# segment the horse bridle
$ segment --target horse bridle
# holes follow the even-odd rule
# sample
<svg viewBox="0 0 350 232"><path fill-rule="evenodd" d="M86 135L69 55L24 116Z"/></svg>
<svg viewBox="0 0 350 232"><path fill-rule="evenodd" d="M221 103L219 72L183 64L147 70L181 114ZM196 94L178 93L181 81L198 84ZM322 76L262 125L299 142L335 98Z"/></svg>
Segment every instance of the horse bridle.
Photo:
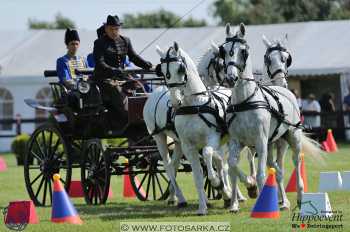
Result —
<svg viewBox="0 0 350 232"><path fill-rule="evenodd" d="M240 72L243 72L245 68L246 64L246 61L249 55L248 51L249 47L247 44L246 40L239 38L236 36L230 38L226 38L225 43L222 44L219 48L219 55L224 61L225 73L227 73L227 68L232 65L233 66L237 68ZM243 54L244 64L242 65L235 63L237 62L231 61L226 64L225 59L226 49L225 51L224 45L231 42L232 42L231 49L230 47L229 55L232 57L234 54L234 46L237 42L245 45L246 47L246 49L242 50Z"/></svg>
<svg viewBox="0 0 350 232"><path fill-rule="evenodd" d="M170 47L168 50L165 58L161 58L160 61L161 63L157 65L156 70L157 77L158 76L165 76L165 82L166 86L169 88L173 88L183 86L187 84L187 74L186 69L187 71L187 66L185 60L182 56L174 57L170 57L170 52L172 48ZM168 83L167 80L168 80L172 77L171 76L169 69L169 64L172 62L180 62L180 65L178 71L180 73L184 73L185 76L183 81L179 83ZM166 74L164 75L162 71L161 70L161 66L162 64L166 64Z"/></svg>
<svg viewBox="0 0 350 232"><path fill-rule="evenodd" d="M210 74L210 67L212 64L215 72L216 78L216 79L220 86L221 85L222 85L224 81L224 79L221 80L219 77L220 76L220 72L224 69L224 65L221 64L219 60L222 59L220 56L215 55L213 58L211 58L208 64L207 68L208 76L212 78L213 78L213 75Z"/></svg>
<svg viewBox="0 0 350 232"><path fill-rule="evenodd" d="M264 56L264 64L265 62L267 72L270 79L272 79L279 73L284 73L286 77L288 75L288 71L286 68L286 72L285 72L281 69L276 69L272 74L270 68L271 62L271 58L270 60L269 56L273 51L286 52L288 55L287 61L286 62L287 68L290 66L292 62L292 57L289 51L285 48L278 44L278 45L268 48Z"/></svg>

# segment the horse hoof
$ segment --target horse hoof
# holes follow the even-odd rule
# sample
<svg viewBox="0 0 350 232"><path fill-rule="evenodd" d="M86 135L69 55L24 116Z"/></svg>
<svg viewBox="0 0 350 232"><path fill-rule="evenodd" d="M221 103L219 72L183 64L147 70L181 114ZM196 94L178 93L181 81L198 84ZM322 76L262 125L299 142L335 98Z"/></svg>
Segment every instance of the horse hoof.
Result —
<svg viewBox="0 0 350 232"><path fill-rule="evenodd" d="M207 215L208 211L207 213L207 210L201 211L203 210L198 210L197 212L197 216L203 216Z"/></svg>
<svg viewBox="0 0 350 232"><path fill-rule="evenodd" d="M232 213L237 214L239 211L238 207L237 209L231 209L229 210L231 214Z"/></svg>
<svg viewBox="0 0 350 232"><path fill-rule="evenodd" d="M171 206L175 205L175 201L173 200L169 200L167 204L170 206Z"/></svg>
<svg viewBox="0 0 350 232"><path fill-rule="evenodd" d="M229 198L228 200L224 200L224 208L227 209L229 208L231 204L231 200Z"/></svg>
<svg viewBox="0 0 350 232"><path fill-rule="evenodd" d="M291 209L287 206L284 205L280 207L280 211L288 211Z"/></svg>
<svg viewBox="0 0 350 232"><path fill-rule="evenodd" d="M224 188L224 184L223 181L220 180L220 182L218 186L216 187L213 186L214 189L219 190L223 189Z"/></svg>
<svg viewBox="0 0 350 232"><path fill-rule="evenodd" d="M182 203L178 203L177 206L179 208L183 208L187 207L188 203L187 205L187 202L180 202Z"/></svg>
<svg viewBox="0 0 350 232"><path fill-rule="evenodd" d="M256 185L249 187L247 187L248 192L248 196L252 199L256 199L258 195L258 190Z"/></svg>

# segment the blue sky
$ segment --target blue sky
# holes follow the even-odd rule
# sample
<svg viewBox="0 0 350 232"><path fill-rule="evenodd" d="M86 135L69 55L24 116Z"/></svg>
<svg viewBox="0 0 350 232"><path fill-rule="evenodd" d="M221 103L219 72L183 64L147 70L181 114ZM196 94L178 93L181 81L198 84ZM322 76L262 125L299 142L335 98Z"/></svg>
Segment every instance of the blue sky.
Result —
<svg viewBox="0 0 350 232"><path fill-rule="evenodd" d="M181 16L199 2L200 0L120 0L0 0L0 30L7 29L24 29L28 28L28 18L34 18L38 20L53 21L55 16L58 12L74 21L79 29L91 29L95 30L97 26L104 22L108 14L117 14L121 16L125 13L134 13L151 11L161 8L172 11ZM194 10L191 14L194 18L201 19L206 19L210 24L214 24L215 22L209 14L208 8L215 0L206 0L204 3Z"/></svg>

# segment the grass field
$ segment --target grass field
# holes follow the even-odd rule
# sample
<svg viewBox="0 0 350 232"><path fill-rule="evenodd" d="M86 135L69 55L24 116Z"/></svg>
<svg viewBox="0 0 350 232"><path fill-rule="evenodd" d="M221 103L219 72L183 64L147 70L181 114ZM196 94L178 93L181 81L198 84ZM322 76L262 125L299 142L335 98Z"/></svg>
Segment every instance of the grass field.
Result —
<svg viewBox="0 0 350 232"><path fill-rule="evenodd" d="M114 194L113 198L109 200L107 204L102 206L87 206L82 199L74 199L73 201L84 223L82 226L62 224L54 224L50 222L51 208L35 208L41 221L36 225L29 225L25 231L50 231L54 232L72 231L76 232L85 231L91 231L95 232L104 231L119 231L119 221L166 222L174 221L179 222L201 221L208 222L230 222L232 231L242 231L246 232L253 231L272 231L276 232L281 231L293 231L291 226L292 222L291 218L292 212L288 211L281 212L281 218L276 220L270 219L254 219L250 218L250 211L256 201L251 199L241 205L241 212L238 214L232 214L223 208L223 201L211 201L213 207L209 209L209 215L201 217L195 215L197 207L197 196L192 179L192 174L181 174L178 178L178 182L184 193L189 203L189 207L185 209L178 209L173 206L167 206L166 202L160 201L141 202L136 199L122 199L122 186L121 177L112 177L112 189ZM10 154L2 156L6 159L8 166L8 171L0 173L0 208L6 207L10 201L29 199L24 183L23 168L16 166L14 156ZM350 170L350 146L342 144L339 152L332 154L325 155L326 166L321 167L306 155L306 165L308 176L309 193L317 191L320 171L339 171ZM341 210L343 213L343 231L350 231L350 192L328 192L333 210ZM286 185L293 169L290 153L286 158L286 174L285 183ZM296 193L289 193L288 196L291 202L293 208L296 204ZM3 220L1 220L0 227L0 231L8 231L4 224ZM247 163L244 157L240 163L247 171ZM336 231L335 229L331 230L309 229L302 231ZM74 173L73 179L79 179L78 170ZM246 190L242 188L245 195L246 195Z"/></svg>

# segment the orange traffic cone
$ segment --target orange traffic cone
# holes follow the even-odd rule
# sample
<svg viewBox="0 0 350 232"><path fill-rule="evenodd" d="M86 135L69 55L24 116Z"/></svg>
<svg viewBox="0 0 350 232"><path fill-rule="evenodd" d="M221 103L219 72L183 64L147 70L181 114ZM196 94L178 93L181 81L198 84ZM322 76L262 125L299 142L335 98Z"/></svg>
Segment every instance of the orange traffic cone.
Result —
<svg viewBox="0 0 350 232"><path fill-rule="evenodd" d="M330 152L337 152L338 148L337 149L337 145L333 136L332 131L331 129L328 129L327 134L326 142L327 142Z"/></svg>
<svg viewBox="0 0 350 232"><path fill-rule="evenodd" d="M0 172L6 171L7 169L7 165L5 160L1 157L0 158Z"/></svg>
<svg viewBox="0 0 350 232"><path fill-rule="evenodd" d="M136 196L134 191L131 185L129 174L127 174L123 176L123 180L124 184L123 189L123 197L128 198L135 198ZM126 160L125 170L129 169L128 168L128 160Z"/></svg>
<svg viewBox="0 0 350 232"><path fill-rule="evenodd" d="M83 223L78 214L76 210L70 200L67 193L66 192L60 181L60 175L55 173L53 177L54 181L53 201L52 208L52 212L51 221L57 223L64 223L64 222L72 224L79 224L79 225L83 224Z"/></svg>
<svg viewBox="0 0 350 232"><path fill-rule="evenodd" d="M308 192L308 186L306 170L305 166L304 157L304 153L301 153L301 169L300 171L304 186L304 192ZM286 188L286 192L297 192L296 175L296 171L295 168L291 176L287 186Z"/></svg>
<svg viewBox="0 0 350 232"><path fill-rule="evenodd" d="M278 203L278 193L275 173L276 173L275 169L271 167L268 171L269 175L261 192L259 196L251 213L251 217L256 218L279 218L280 216L279 208Z"/></svg>
<svg viewBox="0 0 350 232"><path fill-rule="evenodd" d="M321 146L322 150L324 150L326 152L330 152L330 149L329 149L327 141L323 141L322 144L322 148Z"/></svg>
<svg viewBox="0 0 350 232"><path fill-rule="evenodd" d="M30 224L38 224L39 222L38 216L37 216L36 212L35 207L32 201L13 201L15 202L10 202L10 203L7 209L5 217L5 224L10 228L13 226L23 225Z"/></svg>

